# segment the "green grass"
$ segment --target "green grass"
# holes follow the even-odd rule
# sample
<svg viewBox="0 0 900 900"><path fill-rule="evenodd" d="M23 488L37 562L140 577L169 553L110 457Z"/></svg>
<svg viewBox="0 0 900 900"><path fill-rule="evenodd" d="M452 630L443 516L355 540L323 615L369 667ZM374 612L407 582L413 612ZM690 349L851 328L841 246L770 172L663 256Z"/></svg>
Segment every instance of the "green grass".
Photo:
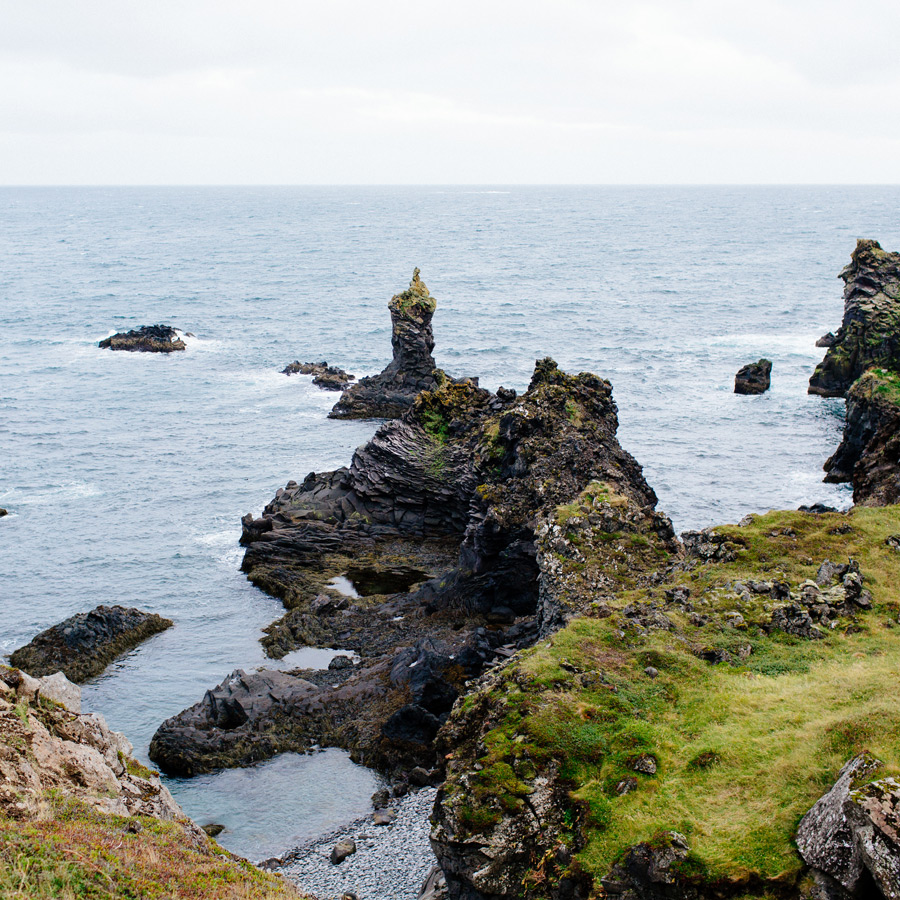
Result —
<svg viewBox="0 0 900 900"><path fill-rule="evenodd" d="M603 877L626 849L670 829L686 834L691 848L688 868L709 878L737 881L750 877L783 883L797 879L803 866L792 841L799 820L831 785L843 763L865 749L885 762L884 775L900 773L900 709L895 702L900 654L900 553L885 545L886 536L900 532L900 506L818 516L779 511L756 517L749 526L716 529L731 540L737 559L727 563L697 564L673 569L664 584L618 592L609 618L580 618L509 666L491 698L467 701L470 716L481 716L502 702L503 714L480 739L486 749L476 788L466 799L473 831L489 829L502 810L513 809L533 776L554 761L569 787L574 818L580 821L584 842L577 863L596 878ZM814 574L824 558L846 563L848 556L858 561L876 608L859 615L855 628L846 619L823 640L811 641L759 628L771 615L772 600L753 596L747 603L733 590L734 581L786 579L795 587ZM635 628L620 612L629 603L654 605L674 623L674 631ZM693 625L687 613L665 601L665 589L678 585L690 587L692 607L710 618L707 625ZM734 663L713 665L696 655L705 646L732 650ZM655 775L640 774L632 768L641 755L653 756L658 767ZM615 789L625 777L637 778L638 789L620 796ZM738 609L746 624L732 628L725 614ZM571 590L578 591L579 568L569 565ZM736 653L748 644L753 650L743 661ZM660 673L653 679L643 672L650 664ZM578 515L577 503L560 513Z"/></svg>
<svg viewBox="0 0 900 900"><path fill-rule="evenodd" d="M180 825L147 817L126 818L98 813L79 803L56 798L49 801L43 817L26 823L0 816L0 895L6 900L101 900L279 900L298 896L287 884L228 854L208 839L199 844L187 838Z"/></svg>
<svg viewBox="0 0 900 900"><path fill-rule="evenodd" d="M886 399L892 403L900 405L900 373L877 367L870 370L860 378L858 385L867 387L880 397Z"/></svg>

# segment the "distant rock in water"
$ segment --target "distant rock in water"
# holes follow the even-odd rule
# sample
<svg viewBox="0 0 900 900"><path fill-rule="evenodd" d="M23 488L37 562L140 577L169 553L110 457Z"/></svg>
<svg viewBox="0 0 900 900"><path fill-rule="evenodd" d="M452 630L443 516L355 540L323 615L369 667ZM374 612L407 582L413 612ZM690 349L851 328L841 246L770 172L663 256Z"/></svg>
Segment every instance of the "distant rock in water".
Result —
<svg viewBox="0 0 900 900"><path fill-rule="evenodd" d="M186 346L176 329L167 325L158 324L150 326L143 326L137 329L126 332L120 332L99 342L99 347L103 349L167 353L185 350Z"/></svg>
<svg viewBox="0 0 900 900"><path fill-rule="evenodd" d="M147 638L172 626L173 622L158 615L120 606L101 606L89 612L77 614L40 633L28 644L15 651L10 658L11 664L36 677L61 671L73 682L80 683L104 670L113 659Z"/></svg>
<svg viewBox="0 0 900 900"><path fill-rule="evenodd" d="M1 518L8 515L8 510L4 508L0 508L0 518Z"/></svg>
<svg viewBox="0 0 900 900"><path fill-rule="evenodd" d="M772 366L772 361L763 358L757 362L743 366L738 372L735 377L734 393L741 394L762 394L770 388L770 377Z"/></svg>
<svg viewBox="0 0 900 900"><path fill-rule="evenodd" d="M434 390L447 378L443 372L436 368L432 353L434 342L431 322L437 303L419 277L419 269L415 268L409 289L392 297L388 305L391 314L393 358L390 364L378 375L364 378L346 390L329 415L330 418L358 419L363 418L398 418L411 407L414 399L422 390Z"/></svg>
<svg viewBox="0 0 900 900"><path fill-rule="evenodd" d="M313 375L313 384L325 390L341 391L346 389L351 381L355 380L355 376L337 367L331 366L325 361L313 363L295 361L282 369L282 374L289 375L296 374Z"/></svg>
<svg viewBox="0 0 900 900"><path fill-rule="evenodd" d="M859 240L851 258L851 263L839 274L845 283L844 295L845 305L843 322L825 356L810 379L809 393L827 396L845 396L851 385L870 367L878 366L893 370L900 368L900 253L885 252L875 240Z"/></svg>

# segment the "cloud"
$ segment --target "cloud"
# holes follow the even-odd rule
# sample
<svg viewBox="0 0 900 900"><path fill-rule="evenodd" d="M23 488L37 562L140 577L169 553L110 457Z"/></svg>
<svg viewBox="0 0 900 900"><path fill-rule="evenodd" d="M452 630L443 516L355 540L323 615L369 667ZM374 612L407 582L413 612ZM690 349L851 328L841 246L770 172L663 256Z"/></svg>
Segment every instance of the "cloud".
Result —
<svg viewBox="0 0 900 900"><path fill-rule="evenodd" d="M900 65L890 43L899 15L887 2L855 8L836 0L768 0L741 6L706 0L642 0L629 4L576 0L433 4L407 2L302 4L261 0L252 6L231 0L123 4L117 0L94 0L89 4L47 0L8 7L0 37L0 176L9 183L392 182L893 181L899 128L896 117L864 111L894 108L900 98Z"/></svg>

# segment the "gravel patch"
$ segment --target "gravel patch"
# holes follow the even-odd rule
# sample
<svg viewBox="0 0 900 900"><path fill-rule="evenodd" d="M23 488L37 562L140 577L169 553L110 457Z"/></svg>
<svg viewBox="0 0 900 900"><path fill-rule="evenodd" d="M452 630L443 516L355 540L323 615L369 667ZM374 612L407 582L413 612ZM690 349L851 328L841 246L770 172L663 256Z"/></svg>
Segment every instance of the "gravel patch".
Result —
<svg viewBox="0 0 900 900"><path fill-rule="evenodd" d="M374 826L371 814L348 827L285 855L280 871L303 890L322 900L339 900L344 892L353 892L362 900L416 900L420 889L435 861L429 838L430 827L429 818L437 792L436 788L425 788L391 802L390 807L398 812L395 821L388 826ZM350 838L356 842L357 851L336 866L330 862L330 855L336 843L343 838Z"/></svg>

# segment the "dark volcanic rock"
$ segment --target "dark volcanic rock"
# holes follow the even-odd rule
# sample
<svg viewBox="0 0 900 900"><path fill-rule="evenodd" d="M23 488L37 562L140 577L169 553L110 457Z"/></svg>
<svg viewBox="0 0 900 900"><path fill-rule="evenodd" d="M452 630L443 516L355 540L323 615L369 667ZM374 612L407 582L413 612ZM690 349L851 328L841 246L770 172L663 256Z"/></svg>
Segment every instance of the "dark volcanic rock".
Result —
<svg viewBox="0 0 900 900"><path fill-rule="evenodd" d="M651 536L637 543L657 560L656 550L679 553L669 520L654 510L656 499L637 464L616 441L617 413L609 383L591 374L567 375L550 359L539 361L526 394L499 390L496 396L469 381L445 381L439 389L420 393L402 419L386 422L345 468L287 484L258 518L243 517L244 570L255 584L283 601L289 612L270 627L263 644L278 657L300 645L336 647L359 654L361 661L349 669L330 671L320 686L308 672L273 704L250 703L223 684L202 703L164 723L153 740L151 757L169 771L187 773L224 765L244 764L286 749L304 749L315 743L346 747L359 760L395 773L436 766L434 737L467 682L579 610L556 602L552 566L558 534L544 525L560 506L595 484L596 514L610 531ZM546 587L538 585L542 564L546 566ZM340 578L358 587L350 597Z"/></svg>
<svg viewBox="0 0 900 900"><path fill-rule="evenodd" d="M328 365L325 360L318 363L302 363L295 361L282 369L282 374L290 375L295 374L313 375L313 384L325 390L342 391L356 378L342 369Z"/></svg>
<svg viewBox="0 0 900 900"><path fill-rule="evenodd" d="M419 392L436 388L447 376L436 368L432 353L434 342L431 322L437 303L419 277L419 270L415 269L409 288L391 299L388 305L391 314L393 359L380 375L364 378L346 391L329 414L330 418L398 418L408 409Z"/></svg>
<svg viewBox="0 0 900 900"><path fill-rule="evenodd" d="M72 682L79 683L103 671L114 658L147 638L172 626L172 621L134 608L101 605L89 612L77 614L37 635L30 643L15 651L10 658L11 664L36 677L62 671Z"/></svg>
<svg viewBox="0 0 900 900"><path fill-rule="evenodd" d="M845 283L844 295L845 305L843 322L825 356L810 379L809 392L826 396L844 396L853 382L872 366L879 366L894 370L900 368L900 253L885 252L875 240L859 240L850 263L840 274Z"/></svg>
<svg viewBox="0 0 900 900"><path fill-rule="evenodd" d="M760 394L769 389L772 364L770 360L762 358L758 362L745 365L736 373L735 380L734 393L741 394Z"/></svg>
<svg viewBox="0 0 900 900"><path fill-rule="evenodd" d="M872 369L852 384L847 396L847 418L842 441L835 453L825 462L826 482L853 482L853 501L859 505L876 506L888 505L900 502L900 378L882 369Z"/></svg>
<svg viewBox="0 0 900 900"><path fill-rule="evenodd" d="M179 336L179 332L170 326L159 324L150 326L143 326L138 329L116 334L99 342L99 347L103 349L167 353L185 350L185 343Z"/></svg>

